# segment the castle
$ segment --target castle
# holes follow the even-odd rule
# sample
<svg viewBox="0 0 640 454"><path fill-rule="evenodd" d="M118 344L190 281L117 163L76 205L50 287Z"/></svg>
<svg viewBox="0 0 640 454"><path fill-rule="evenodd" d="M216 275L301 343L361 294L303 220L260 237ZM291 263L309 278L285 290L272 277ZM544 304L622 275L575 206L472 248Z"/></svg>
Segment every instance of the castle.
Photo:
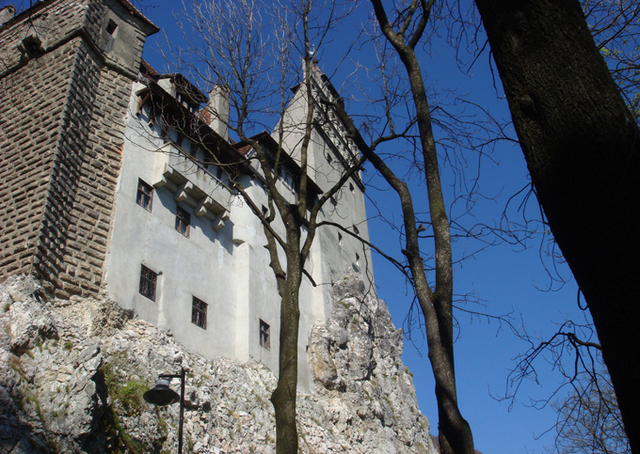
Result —
<svg viewBox="0 0 640 454"><path fill-rule="evenodd" d="M228 101L224 87L214 87L208 97L179 74L161 75L141 59L145 38L160 30L126 0L44 0L15 16L12 6L0 10L0 248L0 281L13 274L31 274L42 280L58 298L103 295L174 335L187 349L211 357L219 355L243 361L258 361L277 372L279 335L279 298L260 218L253 213L233 183L240 183L257 206L268 207L267 191L249 144L233 142L228 135ZM366 284L373 284L370 251L356 236L368 240L363 183L356 172L321 211L321 220L335 224L318 227L300 290L301 311L300 358L304 357L311 327L326 320L332 311L331 286L346 272L358 273ZM357 152L334 113L325 105L316 112L308 158L311 200L331 188L357 158ZM295 201L301 170L299 156L300 125L307 109L303 90L296 91L281 121L286 138L263 132L251 138L267 149L275 149L280 138L287 158L280 170L279 189ZM338 96L328 80L316 66L311 73L314 95L331 99ZM310 379L306 361L300 361L300 385L308 389ZM185 132L166 119L185 118L192 129Z"/></svg>

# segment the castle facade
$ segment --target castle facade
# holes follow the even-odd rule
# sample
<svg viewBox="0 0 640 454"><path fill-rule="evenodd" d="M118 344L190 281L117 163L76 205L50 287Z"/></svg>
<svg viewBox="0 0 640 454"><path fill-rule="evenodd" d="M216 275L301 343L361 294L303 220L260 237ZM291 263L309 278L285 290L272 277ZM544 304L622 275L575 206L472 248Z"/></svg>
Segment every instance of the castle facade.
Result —
<svg viewBox="0 0 640 454"><path fill-rule="evenodd" d="M0 281L13 274L34 274L60 299L101 294L174 335L187 348L210 358L219 355L244 361L258 361L277 372L280 302L261 221L236 188L240 184L256 206L268 207L268 194L250 144L234 142L228 135L228 101L224 87L214 87L207 96L179 74L159 74L141 59L145 38L159 30L126 0L46 0L13 17L10 6L0 11L0 157L0 223ZM357 171L322 209L320 218L327 223L317 230L300 291L301 311L300 358L305 356L310 329L328 318L332 310L331 285L347 272L358 273L372 289L373 278L369 248L356 237L368 240L363 184ZM357 152L328 103L319 103L309 148L308 171L311 202L331 188L357 158ZM299 145L307 101L304 91L298 88L281 120L283 136L263 132L251 138L267 150L279 150L286 156L279 170L279 191L295 202L301 173ZM316 66L311 73L314 96L333 100L338 94ZM300 380L302 388L311 385L306 361L301 361ZM274 222L275 230L284 233L282 223Z"/></svg>

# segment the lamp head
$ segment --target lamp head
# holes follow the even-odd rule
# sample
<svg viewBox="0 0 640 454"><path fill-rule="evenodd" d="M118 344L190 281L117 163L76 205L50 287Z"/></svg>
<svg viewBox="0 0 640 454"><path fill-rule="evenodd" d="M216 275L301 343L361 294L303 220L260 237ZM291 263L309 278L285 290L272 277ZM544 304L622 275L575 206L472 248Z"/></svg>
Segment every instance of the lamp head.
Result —
<svg viewBox="0 0 640 454"><path fill-rule="evenodd" d="M180 398L179 394L170 388L168 379L160 378L157 382L154 388L144 393L143 396L144 400L154 405L163 406L172 404L178 402Z"/></svg>

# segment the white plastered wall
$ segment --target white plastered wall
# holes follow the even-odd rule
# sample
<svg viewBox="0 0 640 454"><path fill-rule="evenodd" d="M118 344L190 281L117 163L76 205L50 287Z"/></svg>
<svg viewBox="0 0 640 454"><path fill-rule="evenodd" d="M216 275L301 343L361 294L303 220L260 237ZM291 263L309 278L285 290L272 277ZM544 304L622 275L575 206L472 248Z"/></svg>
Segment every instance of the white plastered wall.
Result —
<svg viewBox="0 0 640 454"><path fill-rule="evenodd" d="M278 368L279 316L280 302L261 223L243 200L210 174L184 157L175 145L163 138L158 126L150 126L146 110L136 116L137 92L145 87L134 83L127 125L105 279L108 296L126 309L132 309L140 317L172 333L187 348L208 357L222 356L239 360L261 362L277 373ZM355 255L359 250L361 260L360 272L366 283L371 275L369 252L362 250L362 244L345 233L341 233L342 243L338 239L339 230L334 227L320 227L305 267L318 285L314 287L309 279L304 276L300 291L299 388L307 391L311 389L311 376L305 359L309 334L313 326L326 320L332 311L331 284L348 271L354 271ZM361 237L368 238L363 190L354 181L336 195L337 205L327 203L319 217L351 228L357 224ZM197 209L183 202L161 175L168 173L189 173L184 177L225 208L224 223L196 215ZM316 183L325 191L340 177L341 168L327 162L328 143L316 131L309 149L309 160ZM152 301L138 292L141 263L159 274L156 299ZM241 182L258 207L267 204L265 190L257 179L245 176ZM136 203L138 178L155 187L151 213ZM191 322L192 296L208 303L206 331ZM176 205L191 213L191 225L188 239L175 230ZM290 124L298 124L305 109L303 99L299 98L292 103L285 119ZM260 346L260 319L271 326L270 350ZM287 141L294 156L301 136L292 127ZM276 222L275 229L284 234L282 222ZM186 140L182 146L188 153L189 145Z"/></svg>

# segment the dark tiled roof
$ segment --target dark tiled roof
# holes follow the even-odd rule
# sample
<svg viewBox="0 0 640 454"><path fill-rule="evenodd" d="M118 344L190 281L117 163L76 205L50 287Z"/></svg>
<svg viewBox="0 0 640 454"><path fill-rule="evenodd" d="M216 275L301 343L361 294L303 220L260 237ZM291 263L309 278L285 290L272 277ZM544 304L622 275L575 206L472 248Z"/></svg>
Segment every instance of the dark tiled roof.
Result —
<svg viewBox="0 0 640 454"><path fill-rule="evenodd" d="M142 59L141 62L141 73L146 76L148 76L152 78L156 78L160 76L161 74L156 71L146 60Z"/></svg>

